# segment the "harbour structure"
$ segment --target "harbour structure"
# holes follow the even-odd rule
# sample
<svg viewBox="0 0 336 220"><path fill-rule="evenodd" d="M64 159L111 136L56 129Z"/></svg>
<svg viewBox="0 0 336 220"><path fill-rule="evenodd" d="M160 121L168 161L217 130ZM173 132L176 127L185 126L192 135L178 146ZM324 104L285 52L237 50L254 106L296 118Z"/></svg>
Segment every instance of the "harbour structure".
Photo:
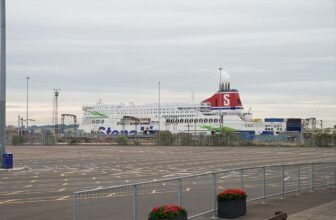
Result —
<svg viewBox="0 0 336 220"><path fill-rule="evenodd" d="M166 130L175 133L190 133L198 134L200 133L211 134L219 132L243 132L252 133L257 135L266 133L271 134L278 134L286 130L286 120L282 119L253 119L251 111L244 111L243 106L238 89L231 89L230 81L220 82L218 91L208 98L197 104L191 103L170 103L137 104L132 103L126 104L105 104L100 101L96 104L83 106L83 120L79 127L86 132L102 132L108 135L117 135L121 134L126 135L155 133L159 130Z"/></svg>

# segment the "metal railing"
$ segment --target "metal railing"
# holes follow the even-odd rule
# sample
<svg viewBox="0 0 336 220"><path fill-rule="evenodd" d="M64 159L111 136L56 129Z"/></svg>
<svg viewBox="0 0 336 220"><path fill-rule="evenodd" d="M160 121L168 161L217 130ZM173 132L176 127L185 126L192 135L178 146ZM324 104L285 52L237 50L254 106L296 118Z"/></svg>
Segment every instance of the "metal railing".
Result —
<svg viewBox="0 0 336 220"><path fill-rule="evenodd" d="M283 165L263 166L232 169L214 172L155 181L144 182L91 190L76 192L73 195L73 220L81 220L90 219L101 220L105 219L114 220L142 220L146 219L150 210L154 207L165 204L176 204L181 205L186 208L190 219L209 213L216 215L217 205L216 197L218 193L227 188L242 188L248 193L248 202L259 200L266 202L266 198L273 197L285 198L285 195L289 193L300 193L305 190L324 189L331 186L336 188L336 162L324 162L322 163L310 163Z"/></svg>

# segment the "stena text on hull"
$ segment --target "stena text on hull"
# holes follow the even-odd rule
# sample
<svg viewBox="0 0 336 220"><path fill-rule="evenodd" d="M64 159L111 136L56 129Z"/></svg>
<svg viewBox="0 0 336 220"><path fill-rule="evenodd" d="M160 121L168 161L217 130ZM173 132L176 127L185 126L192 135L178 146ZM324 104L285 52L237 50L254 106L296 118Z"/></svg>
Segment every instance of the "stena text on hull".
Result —
<svg viewBox="0 0 336 220"><path fill-rule="evenodd" d="M189 103L165 103L158 105L158 103L137 105L133 103L129 104L103 104L101 101L94 105L90 106L83 106L83 120L79 127L86 132L101 132L107 135L127 135L155 133L161 130L169 131L173 133L210 134L223 131L226 132L249 132L257 135L266 130L272 130L276 134L286 130L286 124L283 120L276 123L269 124L260 119L253 119L250 111L245 112L240 97L239 91L235 89L230 89L230 81L220 82L218 91L208 98L197 104Z"/></svg>

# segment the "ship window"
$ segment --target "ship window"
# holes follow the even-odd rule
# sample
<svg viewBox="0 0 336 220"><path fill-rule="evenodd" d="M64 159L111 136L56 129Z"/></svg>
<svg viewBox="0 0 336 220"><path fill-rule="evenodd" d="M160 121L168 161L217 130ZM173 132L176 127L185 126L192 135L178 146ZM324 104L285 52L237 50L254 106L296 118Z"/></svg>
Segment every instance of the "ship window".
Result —
<svg viewBox="0 0 336 220"><path fill-rule="evenodd" d="M213 119L209 119L209 123L213 123Z"/></svg>
<svg viewBox="0 0 336 220"><path fill-rule="evenodd" d="M208 123L208 119L204 119L204 123Z"/></svg>
<svg viewBox="0 0 336 220"><path fill-rule="evenodd" d="M198 123L198 119L195 119L194 122L197 123Z"/></svg>
<svg viewBox="0 0 336 220"><path fill-rule="evenodd" d="M203 119L199 119L199 123L203 123Z"/></svg>

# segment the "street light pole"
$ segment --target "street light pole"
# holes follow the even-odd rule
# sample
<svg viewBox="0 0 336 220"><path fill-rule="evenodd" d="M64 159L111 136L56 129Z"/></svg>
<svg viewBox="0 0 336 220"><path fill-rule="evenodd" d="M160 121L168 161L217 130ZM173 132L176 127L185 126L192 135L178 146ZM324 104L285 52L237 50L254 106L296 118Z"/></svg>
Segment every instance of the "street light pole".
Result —
<svg viewBox="0 0 336 220"><path fill-rule="evenodd" d="M4 0L0 0L0 23L1 27L0 34L0 45L1 49L0 56L0 163L1 161L0 167L2 167L3 154L5 151L5 139L6 117L6 14L5 5L6 1Z"/></svg>
<svg viewBox="0 0 336 220"><path fill-rule="evenodd" d="M219 120L220 124L220 132L222 132L222 121L223 121L221 108L222 102L222 72L223 68L221 67L219 67L219 72L220 76L218 77L220 77L219 82L219 90L220 94L219 101L220 115L219 119L220 118Z"/></svg>
<svg viewBox="0 0 336 220"><path fill-rule="evenodd" d="M161 114L160 109L160 103L161 105L160 100L160 80L158 83L158 144L160 147L160 129L161 131L160 126L160 118Z"/></svg>
<svg viewBox="0 0 336 220"><path fill-rule="evenodd" d="M26 128L28 131L28 123L29 119L28 114L28 100L29 102L28 97L29 97L28 94L28 82L30 78L28 75L26 78L26 89L27 89L26 93L27 97L26 98L27 102L26 105L27 103L26 110Z"/></svg>

